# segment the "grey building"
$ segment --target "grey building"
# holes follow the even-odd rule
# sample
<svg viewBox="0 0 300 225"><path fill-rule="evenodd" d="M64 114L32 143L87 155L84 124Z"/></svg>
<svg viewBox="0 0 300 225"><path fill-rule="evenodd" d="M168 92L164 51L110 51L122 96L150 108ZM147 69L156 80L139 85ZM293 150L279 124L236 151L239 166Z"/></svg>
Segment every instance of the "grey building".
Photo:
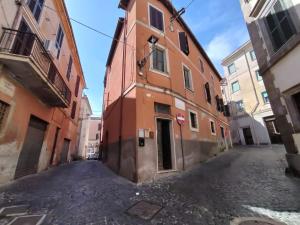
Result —
<svg viewBox="0 0 300 225"><path fill-rule="evenodd" d="M257 58L261 74L263 78L278 125L284 143L287 151L287 158L290 169L300 173L300 157L299 153L300 145L300 77L299 73L300 69L300 65L299 61L300 57L300 0L240 0L243 13L250 35Z"/></svg>

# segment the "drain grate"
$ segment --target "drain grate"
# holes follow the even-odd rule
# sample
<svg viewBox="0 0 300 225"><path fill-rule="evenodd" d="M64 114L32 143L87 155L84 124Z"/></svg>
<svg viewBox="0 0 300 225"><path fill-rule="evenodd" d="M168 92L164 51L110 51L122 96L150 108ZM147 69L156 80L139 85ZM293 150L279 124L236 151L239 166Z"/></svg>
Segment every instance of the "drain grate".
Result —
<svg viewBox="0 0 300 225"><path fill-rule="evenodd" d="M286 224L275 221L270 219L258 218L237 218L230 222L231 225L286 225Z"/></svg>
<svg viewBox="0 0 300 225"><path fill-rule="evenodd" d="M9 216L9 217L14 216L26 215L29 207L28 205L14 205L16 206L11 206L2 208L0 211L0 217L4 217Z"/></svg>
<svg viewBox="0 0 300 225"><path fill-rule="evenodd" d="M28 216L24 216L18 217L11 221L8 225L41 225L46 216L44 215L32 215Z"/></svg>
<svg viewBox="0 0 300 225"><path fill-rule="evenodd" d="M162 208L161 206L145 201L140 201L127 210L127 213L134 216L138 217L144 220L151 220Z"/></svg>

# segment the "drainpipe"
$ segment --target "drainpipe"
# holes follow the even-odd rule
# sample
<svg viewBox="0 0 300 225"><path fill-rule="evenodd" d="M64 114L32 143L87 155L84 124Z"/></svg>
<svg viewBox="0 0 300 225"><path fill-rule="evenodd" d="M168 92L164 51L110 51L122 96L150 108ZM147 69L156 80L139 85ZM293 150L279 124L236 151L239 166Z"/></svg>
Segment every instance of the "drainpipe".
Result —
<svg viewBox="0 0 300 225"><path fill-rule="evenodd" d="M122 142L123 136L122 138L123 122L123 97L125 86L126 65L126 61L127 43L127 27L128 13L126 10L126 13L124 23L124 30L123 45L123 49L122 68L122 74L121 87L120 106L120 112L119 131L119 141L118 167L118 172L120 173L121 168L122 152Z"/></svg>
<svg viewBox="0 0 300 225"><path fill-rule="evenodd" d="M247 64L247 65L249 72L251 80L251 81L255 95L256 99L256 104L254 108L251 112L251 116L253 120L252 123L253 129L255 125L254 120L254 114L256 111L259 105L259 100L256 88L255 89L255 84L253 78L250 66L249 61L247 57L247 53L248 52L244 51L245 56ZM257 136L255 130L252 131L254 131L254 135L257 142ZM258 144L259 146L259 143Z"/></svg>

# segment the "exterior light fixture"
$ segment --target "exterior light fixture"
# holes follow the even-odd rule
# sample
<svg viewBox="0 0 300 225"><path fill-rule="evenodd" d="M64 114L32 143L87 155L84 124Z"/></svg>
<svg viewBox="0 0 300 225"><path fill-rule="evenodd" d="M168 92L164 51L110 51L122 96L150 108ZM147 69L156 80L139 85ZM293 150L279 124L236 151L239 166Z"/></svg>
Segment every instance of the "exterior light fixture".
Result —
<svg viewBox="0 0 300 225"><path fill-rule="evenodd" d="M137 64L140 69L141 71L142 69L146 64L148 59L152 54L154 50L154 48L153 48L158 41L160 39L156 37L157 36L151 35L148 39L147 41L152 45L152 50L146 57L145 55L143 59L137 61Z"/></svg>

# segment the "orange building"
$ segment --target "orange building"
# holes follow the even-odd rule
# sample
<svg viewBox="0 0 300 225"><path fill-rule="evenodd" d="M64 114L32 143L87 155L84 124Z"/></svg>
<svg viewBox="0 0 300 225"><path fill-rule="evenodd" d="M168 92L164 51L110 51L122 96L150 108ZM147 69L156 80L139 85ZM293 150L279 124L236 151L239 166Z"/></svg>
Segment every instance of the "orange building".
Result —
<svg viewBox="0 0 300 225"><path fill-rule="evenodd" d="M0 18L0 24L2 28L0 32L0 153L0 183L5 183L11 180L47 169L51 165L55 165L71 160L76 152L77 127L80 101L85 82L72 29L65 4L63 0L20 0L18 1L1 1Z"/></svg>
<svg viewBox="0 0 300 225"><path fill-rule="evenodd" d="M169 0L150 0L146 1L126 0L121 0L119 5L125 12L125 18L120 18L117 27L107 63L107 69L104 83L105 87L103 108L103 129L102 133L103 153L104 160L108 166L121 175L135 182L142 182L160 177L167 173L173 173L183 170L208 159L218 153L228 148L231 143L228 130L228 121L224 115L227 108L223 103L220 85L221 77L197 40L180 15L183 11L177 12ZM184 124L180 126L176 119L185 120Z"/></svg>

